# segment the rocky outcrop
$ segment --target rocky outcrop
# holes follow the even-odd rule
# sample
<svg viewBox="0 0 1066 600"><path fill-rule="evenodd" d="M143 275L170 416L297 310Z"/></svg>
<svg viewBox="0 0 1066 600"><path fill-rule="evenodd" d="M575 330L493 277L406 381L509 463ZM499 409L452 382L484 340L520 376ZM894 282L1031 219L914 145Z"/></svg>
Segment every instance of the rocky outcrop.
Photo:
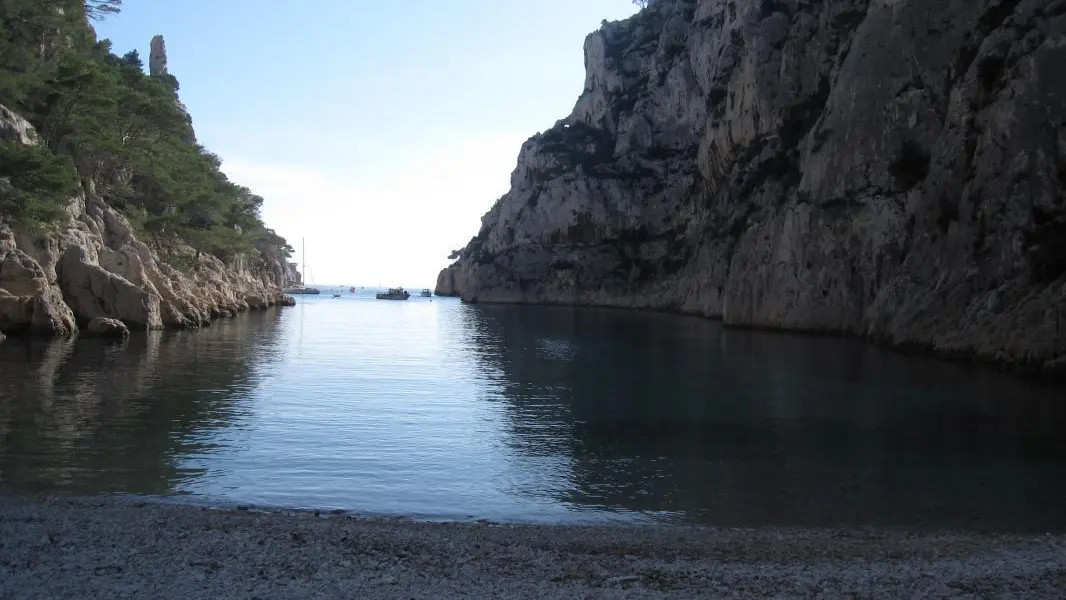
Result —
<svg viewBox="0 0 1066 600"><path fill-rule="evenodd" d="M40 264L16 246L11 231L0 225L0 333L32 333L61 336L70 335L76 331L75 316L64 300L54 279L50 279Z"/></svg>
<svg viewBox="0 0 1066 600"><path fill-rule="evenodd" d="M179 98L177 92L179 85L176 78L169 73L167 52L164 37L157 34L151 40L148 66L150 76L167 80L174 86L174 104L183 114L186 120L191 124L192 120L187 107ZM197 144L195 132L191 130L181 138L188 144Z"/></svg>
<svg viewBox="0 0 1066 600"><path fill-rule="evenodd" d="M1066 355L1066 79L1059 68L1066 58L1066 0L658 0L628 20L606 24L585 39L586 86L570 115L523 144L509 190L483 218L481 230L438 279L437 292L475 301L588 304L671 309L720 318L729 325L840 332L957 355L1039 367Z"/></svg>
<svg viewBox="0 0 1066 600"><path fill-rule="evenodd" d="M149 75L156 77L169 74L168 67L168 62L164 38L162 35L154 35L150 43L149 66Z"/></svg>
<svg viewBox="0 0 1066 600"><path fill-rule="evenodd" d="M52 233L18 230L0 221L0 331L7 333L27 333L60 336L73 334L80 324L120 322L129 329L140 330L206 326L212 318L287 302L281 288L284 267L277 262L241 257L228 262L177 245L170 250L193 259L182 271L159 259L147 245L136 238L124 216L106 203L89 180L83 182L83 193L69 202L70 223L60 231ZM5 139L37 144L36 134L26 121L0 105L0 132Z"/></svg>
<svg viewBox="0 0 1066 600"><path fill-rule="evenodd" d="M120 339L125 339L129 337L130 333L126 325L119 320L98 317L90 320L84 332L90 336Z"/></svg>
<svg viewBox="0 0 1066 600"><path fill-rule="evenodd" d="M302 275L299 271L296 263L286 261L283 266L283 287L298 287L303 284Z"/></svg>
<svg viewBox="0 0 1066 600"><path fill-rule="evenodd" d="M16 114L5 106L0 103L0 140L15 141L24 144L34 144L38 143L38 136L30 123Z"/></svg>

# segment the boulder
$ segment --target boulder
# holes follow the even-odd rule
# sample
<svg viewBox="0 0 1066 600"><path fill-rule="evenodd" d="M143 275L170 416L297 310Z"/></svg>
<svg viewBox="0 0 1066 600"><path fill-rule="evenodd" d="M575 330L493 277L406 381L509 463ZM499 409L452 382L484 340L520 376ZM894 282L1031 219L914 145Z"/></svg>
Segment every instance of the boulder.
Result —
<svg viewBox="0 0 1066 600"><path fill-rule="evenodd" d="M0 331L7 333L26 333L61 337L68 336L76 331L75 316L65 302L59 289L34 259L16 247L12 231L0 225Z"/></svg>
<svg viewBox="0 0 1066 600"><path fill-rule="evenodd" d="M102 317L98 317L90 320L84 331L84 335L95 337L103 337L125 339L129 337L130 333L128 327L122 322L116 319Z"/></svg>
<svg viewBox="0 0 1066 600"><path fill-rule="evenodd" d="M58 268L59 280L68 304L80 318L92 320L99 318L115 317L140 329L162 329L159 305L159 297L123 278L86 259L86 250L79 246L71 246L64 255Z"/></svg>

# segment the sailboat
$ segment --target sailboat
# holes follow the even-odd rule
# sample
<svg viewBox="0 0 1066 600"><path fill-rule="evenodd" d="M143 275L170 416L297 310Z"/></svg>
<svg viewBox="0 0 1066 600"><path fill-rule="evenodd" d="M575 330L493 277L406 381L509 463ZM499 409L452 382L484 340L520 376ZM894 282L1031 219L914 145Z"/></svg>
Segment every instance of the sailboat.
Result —
<svg viewBox="0 0 1066 600"><path fill-rule="evenodd" d="M304 295L316 295L320 294L320 290L318 288L306 286L301 283L301 284L283 290L285 294ZM305 242L304 238L301 238L301 263L301 276L307 273L306 264L306 257Z"/></svg>

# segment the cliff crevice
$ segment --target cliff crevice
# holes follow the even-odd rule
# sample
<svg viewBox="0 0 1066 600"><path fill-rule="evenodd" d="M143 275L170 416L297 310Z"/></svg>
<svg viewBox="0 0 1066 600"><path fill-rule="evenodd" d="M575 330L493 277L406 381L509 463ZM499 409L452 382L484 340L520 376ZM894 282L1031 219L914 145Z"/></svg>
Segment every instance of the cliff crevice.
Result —
<svg viewBox="0 0 1066 600"><path fill-rule="evenodd" d="M842 333L954 355L1051 370L1063 365L1066 347L1066 80L1059 68L1066 56L1066 1L1042 0L658 0L628 20L605 24L585 40L586 84L570 115L524 142L509 189L482 218L482 228L438 279L437 291L473 301L578 304L678 310L722 319L728 325Z"/></svg>

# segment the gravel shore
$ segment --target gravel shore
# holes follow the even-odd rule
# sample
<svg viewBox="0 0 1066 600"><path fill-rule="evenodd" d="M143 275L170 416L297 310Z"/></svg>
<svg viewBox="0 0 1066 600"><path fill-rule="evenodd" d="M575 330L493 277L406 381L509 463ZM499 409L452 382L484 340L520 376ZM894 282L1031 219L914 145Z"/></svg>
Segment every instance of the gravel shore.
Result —
<svg viewBox="0 0 1066 600"><path fill-rule="evenodd" d="M53 499L0 496L0 598L149 598L157 600L184 598L282 599L287 598L834 598L1062 598L1066 585L1066 536L832 530L701 528L666 526L529 526L427 523L286 512L259 512L134 503L107 499Z"/></svg>

